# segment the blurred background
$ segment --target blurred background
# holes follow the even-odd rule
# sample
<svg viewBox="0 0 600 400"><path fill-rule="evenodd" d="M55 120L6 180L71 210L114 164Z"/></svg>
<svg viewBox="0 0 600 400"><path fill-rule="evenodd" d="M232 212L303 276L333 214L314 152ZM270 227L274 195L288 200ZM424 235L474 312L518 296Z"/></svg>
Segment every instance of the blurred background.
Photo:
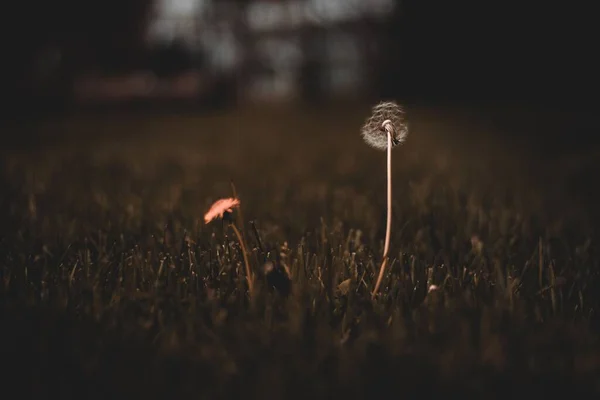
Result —
<svg viewBox="0 0 600 400"><path fill-rule="evenodd" d="M42 1L34 0L27 2L10 1L2 11L4 82L3 96L31 105L33 101L48 101L57 107L75 103L128 101L167 98L205 100L206 104L225 106L247 101L314 101L331 98L395 96L411 102L478 102L524 103L566 106L574 102L584 103L583 94L594 94L596 79L594 15L572 3L560 6L536 1L501 1L296 0L114 0L81 2L73 0Z"/></svg>
<svg viewBox="0 0 600 400"><path fill-rule="evenodd" d="M394 0L325 0L263 1L166 0L137 0L90 2L65 1L12 4L17 9L3 15L17 26L10 36L7 57L10 73L4 76L11 90L4 93L29 108L34 101L43 106L65 107L76 104L107 103L125 103L161 100L188 100L207 107L229 107L252 101L283 102L302 100L313 102L328 98L373 96L382 83L383 65L396 59L397 38L389 39L402 10Z"/></svg>
<svg viewBox="0 0 600 400"><path fill-rule="evenodd" d="M530 121L555 120L552 124L533 133L566 140L565 129L579 142L596 131L593 113L598 89L594 14L573 3L562 5L536 1L334 0L115 0L79 2L74 0L10 2L2 8L3 52L3 110L11 121L26 113L44 114L98 107L190 107L195 111L232 109L246 105L274 105L371 104L381 98L392 98L414 107L466 107L472 111L492 110L507 119L508 111L522 120L525 110Z"/></svg>

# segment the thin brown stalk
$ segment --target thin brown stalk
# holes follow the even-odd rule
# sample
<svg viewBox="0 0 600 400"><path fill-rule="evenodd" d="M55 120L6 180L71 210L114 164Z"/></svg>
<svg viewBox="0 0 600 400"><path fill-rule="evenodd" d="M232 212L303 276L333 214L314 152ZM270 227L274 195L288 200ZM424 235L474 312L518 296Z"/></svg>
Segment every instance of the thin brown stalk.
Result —
<svg viewBox="0 0 600 400"><path fill-rule="evenodd" d="M388 256L391 232L392 206L392 178L391 161L392 157L391 153L392 149L392 140L391 131L386 126L388 144L387 145L387 214L386 235L384 245L383 259L378 278L374 289L371 296L375 297L381 284L388 261Z"/></svg>
<svg viewBox="0 0 600 400"><path fill-rule="evenodd" d="M253 293L253 279L247 254L247 250L243 240L240 232L234 224L230 224L234 232L237 237L241 247L245 265L246 270L246 274L249 290L250 297Z"/></svg>

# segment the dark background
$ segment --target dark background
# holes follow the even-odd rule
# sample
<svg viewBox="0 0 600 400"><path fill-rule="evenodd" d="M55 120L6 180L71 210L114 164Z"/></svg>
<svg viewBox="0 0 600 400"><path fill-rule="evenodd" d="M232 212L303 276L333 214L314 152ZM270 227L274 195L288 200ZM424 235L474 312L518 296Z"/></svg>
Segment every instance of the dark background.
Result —
<svg viewBox="0 0 600 400"><path fill-rule="evenodd" d="M504 115L527 112L532 120L556 120L556 124L518 134L544 135L565 140L564 129L569 129L569 138L589 144L595 132L594 111L598 86L594 13L581 2L557 3L534 1L420 1L398 1L394 12L387 21L378 23L365 22L366 30L372 33L378 42L381 50L370 66L369 90L362 101L369 104L379 98L394 98L407 105L430 107L464 107L485 116L489 110ZM153 3L147 0L116 0L83 2L71 0L12 2L2 11L0 24L3 28L3 83L4 112L12 118L34 111L47 113L62 112L75 108L69 90L74 77L90 68L100 68L111 73L122 73L152 64L154 69L166 74L191 60L171 48L163 52L160 58L144 49L144 37ZM63 49L63 63L52 83L41 88L32 84L30 76L36 53L50 43ZM201 108L217 108L231 106L236 102L231 83L227 77L216 77L212 95L195 104ZM305 103L320 103L320 91L307 89L304 97ZM303 78L305 88L309 88L320 67L316 61L317 72L307 72ZM249 2L240 0L232 3L244 6Z"/></svg>
<svg viewBox="0 0 600 400"><path fill-rule="evenodd" d="M532 106L549 106L555 108L586 106L594 96L597 85L593 27L592 13L574 2L558 3L531 1L457 1L447 2L426 0L402 3L404 12L390 30L402 45L398 54L403 54L407 62L401 62L399 55L392 64L400 70L393 86L396 93L404 93L409 98L422 101L459 102L463 101L473 105L482 102ZM390 71L388 75L391 81L394 73Z"/></svg>
<svg viewBox="0 0 600 400"><path fill-rule="evenodd" d="M562 103L584 102L583 93L591 94L596 81L594 13L579 2L559 3L532 1L437 1L431 0L409 1L400 1L386 27L386 54L389 61L383 68L381 90L390 95L403 97L409 100L450 102L455 101L477 102L481 100L536 104L541 102ZM72 50L72 67L76 68L108 58L113 60L114 66L126 69L140 61L143 30L151 5L149 0L117 0L81 2L70 0L38 1L12 2L2 11L2 24L8 35L4 35L4 65L8 70L4 77L7 83L16 83L19 74L25 71L34 51L49 42L58 42Z"/></svg>

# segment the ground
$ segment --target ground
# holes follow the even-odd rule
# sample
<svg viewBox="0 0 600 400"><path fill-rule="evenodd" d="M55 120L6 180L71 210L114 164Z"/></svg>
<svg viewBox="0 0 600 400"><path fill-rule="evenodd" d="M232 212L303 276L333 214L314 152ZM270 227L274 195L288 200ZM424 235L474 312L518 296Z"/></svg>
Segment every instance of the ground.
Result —
<svg viewBox="0 0 600 400"><path fill-rule="evenodd" d="M535 394L599 395L600 389L595 379L600 369L597 310L599 302L596 190L597 150L583 142L559 140L586 125L573 126L568 116L528 115L502 110L479 114L468 109L409 108L409 137L393 154L393 218L390 267L376 300L370 296L380 264L385 230L385 153L370 148L360 139L360 127L369 113L369 106L342 106L300 110L276 106L209 113L188 112L96 112L12 124L10 130L25 140L2 151L0 332L6 387L19 390L23 397L152 398L195 396L203 398L357 398L391 392L410 397L458 394L489 398ZM203 215L215 200L235 194L242 203L227 219L204 223ZM253 295L248 293L241 247L229 223L241 230L256 283Z"/></svg>

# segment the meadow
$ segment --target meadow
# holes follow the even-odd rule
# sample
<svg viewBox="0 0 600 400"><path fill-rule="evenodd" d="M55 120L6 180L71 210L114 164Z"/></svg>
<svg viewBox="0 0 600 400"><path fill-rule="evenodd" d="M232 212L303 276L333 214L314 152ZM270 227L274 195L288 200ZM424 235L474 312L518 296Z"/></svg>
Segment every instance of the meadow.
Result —
<svg viewBox="0 0 600 400"><path fill-rule="evenodd" d="M584 152L550 150L518 132L546 128L537 118L508 120L500 114L478 115L467 110L409 108L409 139L393 151L393 218L390 263L377 298L370 298L381 263L386 216L385 153L368 147L358 133L370 111L368 106L294 110L278 107L205 113L95 113L52 118L11 127L25 145L2 149L0 215L0 361L4 371L0 383L4 393L18 393L18 398L262 398L359 398L395 395L407 398L459 395L485 399L550 395L599 396L600 350L599 334L600 276L597 236L596 149L587 147ZM225 220L204 223L203 216L215 200L236 195L242 204L230 214L247 245L249 265L255 276L253 296L249 296L241 244Z"/></svg>

